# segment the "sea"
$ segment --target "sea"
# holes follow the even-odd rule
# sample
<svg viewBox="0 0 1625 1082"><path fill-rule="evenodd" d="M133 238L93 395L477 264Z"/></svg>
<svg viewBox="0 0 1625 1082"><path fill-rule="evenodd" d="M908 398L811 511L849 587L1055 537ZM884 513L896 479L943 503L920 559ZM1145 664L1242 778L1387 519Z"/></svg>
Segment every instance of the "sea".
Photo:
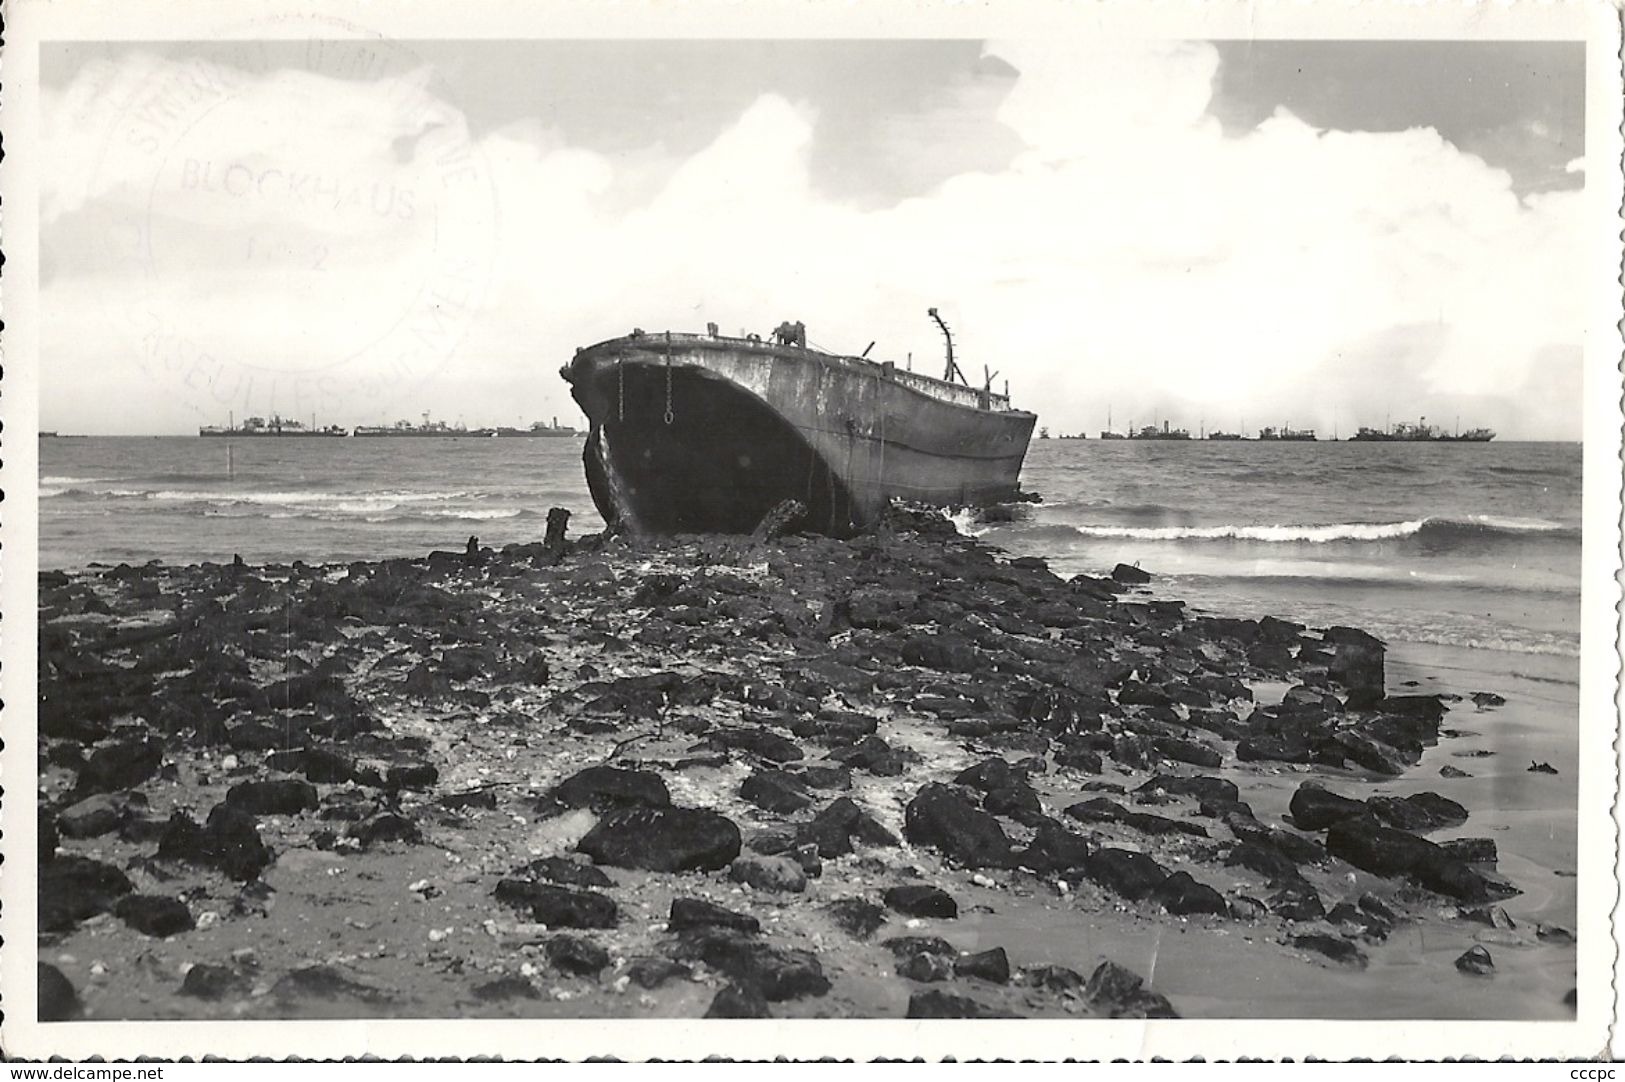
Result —
<svg viewBox="0 0 1625 1082"><path fill-rule="evenodd" d="M1154 574L1153 590L1203 611L1250 616L1273 614L1315 626L1353 624L1390 641L1450 645L1579 663L1582 447L1576 443L1415 444L1107 441L1042 439L1032 443L1021 478L1041 502L950 514L959 528L1013 554L1042 556L1059 573L1107 573L1120 562ZM57 437L40 440L39 556L42 568L160 561L342 562L463 547L471 535L490 546L540 539L549 507L569 508L572 535L602 529L583 480L580 438L321 439L317 438Z"/></svg>

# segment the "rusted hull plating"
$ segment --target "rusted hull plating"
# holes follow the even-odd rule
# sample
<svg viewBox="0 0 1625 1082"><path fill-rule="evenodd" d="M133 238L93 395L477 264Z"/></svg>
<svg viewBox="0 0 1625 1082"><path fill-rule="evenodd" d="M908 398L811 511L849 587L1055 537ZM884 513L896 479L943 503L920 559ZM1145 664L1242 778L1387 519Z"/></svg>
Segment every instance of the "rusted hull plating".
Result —
<svg viewBox="0 0 1625 1082"><path fill-rule="evenodd" d="M609 341L580 351L563 373L591 425L584 456L589 489L605 521L639 532L749 532L775 504L792 497L808 506L807 527L839 536L870 526L892 497L941 506L980 505L1013 500L1019 493L1018 477L1036 417L1007 407L1003 399L855 358L840 358L797 347L684 335L642 335Z"/></svg>

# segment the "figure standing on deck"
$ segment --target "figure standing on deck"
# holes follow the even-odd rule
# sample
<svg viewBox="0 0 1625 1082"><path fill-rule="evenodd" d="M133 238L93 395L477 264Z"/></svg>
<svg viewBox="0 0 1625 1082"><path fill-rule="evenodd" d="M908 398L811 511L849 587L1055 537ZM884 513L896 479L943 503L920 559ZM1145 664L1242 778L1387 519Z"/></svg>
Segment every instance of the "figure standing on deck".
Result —
<svg viewBox="0 0 1625 1082"><path fill-rule="evenodd" d="M773 339L776 344L806 348L806 337L805 324L798 320L793 324L787 321L782 323L773 331Z"/></svg>

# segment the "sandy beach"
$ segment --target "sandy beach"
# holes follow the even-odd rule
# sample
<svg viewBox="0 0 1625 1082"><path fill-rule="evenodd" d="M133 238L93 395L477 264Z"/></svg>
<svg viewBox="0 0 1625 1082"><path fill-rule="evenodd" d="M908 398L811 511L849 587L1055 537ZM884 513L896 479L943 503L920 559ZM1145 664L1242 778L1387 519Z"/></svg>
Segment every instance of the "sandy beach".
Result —
<svg viewBox="0 0 1625 1082"><path fill-rule="evenodd" d="M638 545L600 537L342 566L120 566L41 575L41 920L42 1002L65 1018L281 1017L1092 1016L1563 1019L1575 980L1575 696L1560 659L1520 658L1514 673L1479 651L1413 646L1386 654L1356 631L1198 616L1135 585L1082 575L1065 581L1033 559L1008 561L932 516L900 515L877 535L852 541L686 537ZM1306 783L1366 803L1299 814Z"/></svg>

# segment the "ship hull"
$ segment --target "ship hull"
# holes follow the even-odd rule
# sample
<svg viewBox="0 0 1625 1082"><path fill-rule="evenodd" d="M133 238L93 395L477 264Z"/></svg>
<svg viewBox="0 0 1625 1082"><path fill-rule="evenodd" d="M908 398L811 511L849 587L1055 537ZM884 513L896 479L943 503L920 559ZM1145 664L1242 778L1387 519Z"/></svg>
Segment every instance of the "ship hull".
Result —
<svg viewBox="0 0 1625 1082"><path fill-rule="evenodd" d="M608 341L579 352L563 373L591 424L583 454L587 478L596 506L608 523L637 532L750 532L779 502L794 498L808 508L803 526L838 537L872 526L891 498L941 506L984 505L1018 498L1018 476L1037 418L1029 412L981 407L1004 400L856 358L840 358L797 347L695 336L639 336Z"/></svg>

